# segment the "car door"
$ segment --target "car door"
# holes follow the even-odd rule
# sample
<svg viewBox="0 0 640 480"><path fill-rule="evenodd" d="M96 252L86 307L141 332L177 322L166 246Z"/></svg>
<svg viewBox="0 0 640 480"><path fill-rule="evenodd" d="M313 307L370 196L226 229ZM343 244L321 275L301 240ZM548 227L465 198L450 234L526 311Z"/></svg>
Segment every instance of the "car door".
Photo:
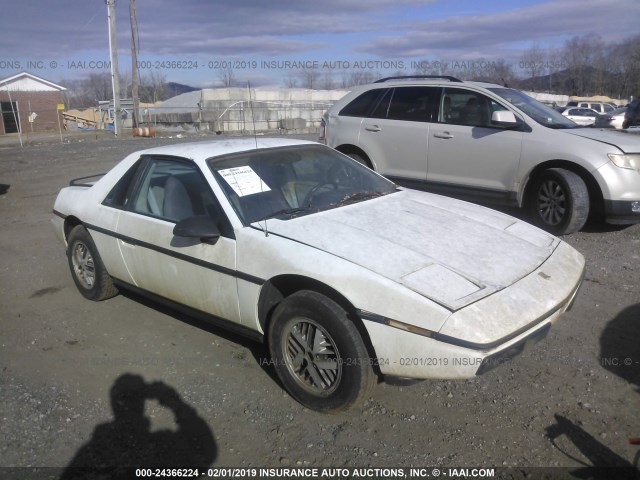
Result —
<svg viewBox="0 0 640 480"><path fill-rule="evenodd" d="M441 100L439 123L432 126L430 130L427 179L429 190L476 200L496 201L501 203L515 201L516 175L520 160L524 129L524 123L518 118L518 125L509 128L493 124L491 120L493 111L508 110L504 105L480 92L462 88L445 88Z"/></svg>
<svg viewBox="0 0 640 480"><path fill-rule="evenodd" d="M236 278L236 243L233 230L205 178L193 162L173 157L146 157L126 207L121 213L117 227L118 240L121 254L135 284L138 288L224 319L240 322ZM222 234L215 244L204 243L199 239L174 236L173 230L177 222L197 215L210 216L217 224Z"/></svg>
<svg viewBox="0 0 640 480"><path fill-rule="evenodd" d="M370 157L377 171L397 181L418 180L421 188L426 180L427 164L427 154L429 146L429 122L436 122L441 88L428 86L407 86L390 88L362 123L360 134L360 144Z"/></svg>

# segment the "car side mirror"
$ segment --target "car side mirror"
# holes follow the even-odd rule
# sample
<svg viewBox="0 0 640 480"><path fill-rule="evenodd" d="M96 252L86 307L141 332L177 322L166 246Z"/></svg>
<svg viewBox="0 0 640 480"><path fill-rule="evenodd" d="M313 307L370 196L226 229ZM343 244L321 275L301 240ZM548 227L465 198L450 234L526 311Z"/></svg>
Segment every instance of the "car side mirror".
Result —
<svg viewBox="0 0 640 480"><path fill-rule="evenodd" d="M221 234L219 229L214 220L209 215L196 215L198 216L189 217L178 222L173 229L173 234L176 236L190 238L199 238L203 243L214 244L217 242Z"/></svg>
<svg viewBox="0 0 640 480"><path fill-rule="evenodd" d="M491 118L492 124L502 127L506 128L513 127L517 125L517 121L515 116L512 111L502 110L500 111L494 111Z"/></svg>

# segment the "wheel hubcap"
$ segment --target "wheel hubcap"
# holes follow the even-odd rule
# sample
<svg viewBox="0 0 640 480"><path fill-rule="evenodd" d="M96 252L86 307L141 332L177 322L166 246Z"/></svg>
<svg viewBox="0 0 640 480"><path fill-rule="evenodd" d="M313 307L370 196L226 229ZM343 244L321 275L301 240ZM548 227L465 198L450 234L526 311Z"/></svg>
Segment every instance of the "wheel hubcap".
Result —
<svg viewBox="0 0 640 480"><path fill-rule="evenodd" d="M84 243L78 242L74 247L72 253L72 263L76 277L86 289L92 288L95 282L95 267L93 258L88 248Z"/></svg>
<svg viewBox="0 0 640 480"><path fill-rule="evenodd" d="M308 391L315 394L321 393L325 395L334 391L340 383L342 371L342 366L338 350L333 340L326 330L311 319L297 319L291 322L290 327L283 340L285 364L299 384Z"/></svg>
<svg viewBox="0 0 640 480"><path fill-rule="evenodd" d="M545 181L541 186L538 192L537 204L540 215L546 224L555 226L561 223L565 217L567 206L565 193L561 185L557 181L549 179Z"/></svg>

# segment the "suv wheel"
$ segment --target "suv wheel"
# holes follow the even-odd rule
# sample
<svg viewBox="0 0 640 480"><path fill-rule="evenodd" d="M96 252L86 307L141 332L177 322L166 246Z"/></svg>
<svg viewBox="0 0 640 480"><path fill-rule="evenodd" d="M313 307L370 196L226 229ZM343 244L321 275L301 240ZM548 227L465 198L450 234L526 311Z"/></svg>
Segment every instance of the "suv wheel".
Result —
<svg viewBox="0 0 640 480"><path fill-rule="evenodd" d="M572 233L581 229L586 222L589 212L589 194L585 183L581 177L572 171L560 168L552 168L543 172L534 182L529 199L530 210L534 223L545 230L555 235L562 235Z"/></svg>
<svg viewBox="0 0 640 480"><path fill-rule="evenodd" d="M367 157L357 153L348 153L347 156L355 160L365 166L372 169L372 165L368 158Z"/></svg>

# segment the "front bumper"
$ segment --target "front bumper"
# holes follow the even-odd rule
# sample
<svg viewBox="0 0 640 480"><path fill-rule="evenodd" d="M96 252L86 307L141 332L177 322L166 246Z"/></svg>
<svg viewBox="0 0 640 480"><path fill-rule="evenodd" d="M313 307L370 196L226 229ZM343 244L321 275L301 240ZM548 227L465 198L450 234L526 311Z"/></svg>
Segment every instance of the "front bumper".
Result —
<svg viewBox="0 0 640 480"><path fill-rule="evenodd" d="M458 379L471 378L503 363L545 336L553 323L572 305L582 281L584 270L584 258L565 243L560 243L554 254L536 270L514 284L484 299L452 313L438 332L430 332L420 329L403 329L395 327L398 322L371 314L361 316L376 351L376 364L384 375L408 378L425 378Z"/></svg>
<svg viewBox="0 0 640 480"><path fill-rule="evenodd" d="M606 221L613 224L629 224L640 223L640 199L635 201L605 200L604 202Z"/></svg>

